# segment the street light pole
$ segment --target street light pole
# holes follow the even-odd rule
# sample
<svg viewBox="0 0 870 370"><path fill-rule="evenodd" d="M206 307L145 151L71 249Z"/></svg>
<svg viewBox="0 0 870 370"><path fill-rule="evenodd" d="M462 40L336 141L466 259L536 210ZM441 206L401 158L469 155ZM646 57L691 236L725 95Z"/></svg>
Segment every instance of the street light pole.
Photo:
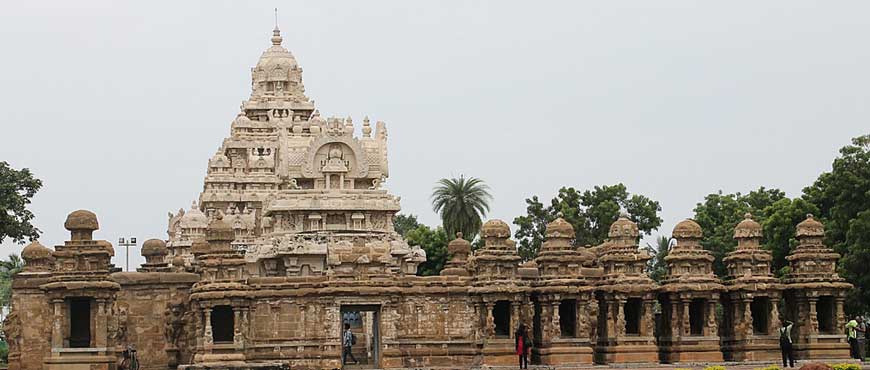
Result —
<svg viewBox="0 0 870 370"><path fill-rule="evenodd" d="M135 237L130 237L128 242L124 237L120 237L119 240L118 245L126 248L125 258L126 260L126 266L125 271L129 272L129 247L133 246L134 248L137 244L137 238Z"/></svg>

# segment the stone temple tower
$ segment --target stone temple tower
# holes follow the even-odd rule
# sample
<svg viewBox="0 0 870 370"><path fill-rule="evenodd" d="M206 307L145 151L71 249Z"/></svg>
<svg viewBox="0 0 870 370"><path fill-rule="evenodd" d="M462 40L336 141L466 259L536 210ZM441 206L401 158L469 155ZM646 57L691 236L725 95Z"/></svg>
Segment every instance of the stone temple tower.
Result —
<svg viewBox="0 0 870 370"><path fill-rule="evenodd" d="M425 252L419 248L411 248L393 229L392 218L400 209L399 200L381 187L388 175L386 125L382 122L372 123L367 117L361 120L360 136L354 136L357 129L352 118L323 118L305 93L301 69L296 59L282 44L280 30L275 27L270 45L251 70L252 88L250 97L241 103L241 110L230 125L230 133L208 164L203 190L189 210L169 215L169 260L181 256L190 270L194 262L194 243L202 243L207 223L219 214L232 229L234 236L232 247L244 254L251 276L300 276L332 273L348 275L358 270L365 270L367 274L415 274L418 264L425 260Z"/></svg>

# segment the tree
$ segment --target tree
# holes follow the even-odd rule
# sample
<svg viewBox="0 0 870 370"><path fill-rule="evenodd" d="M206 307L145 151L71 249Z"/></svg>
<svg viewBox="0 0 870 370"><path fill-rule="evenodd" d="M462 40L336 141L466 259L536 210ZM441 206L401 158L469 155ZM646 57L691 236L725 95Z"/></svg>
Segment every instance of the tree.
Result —
<svg viewBox="0 0 870 370"><path fill-rule="evenodd" d="M418 267L418 275L425 276L429 276L438 275L443 268L448 256L447 245L450 240L442 227L438 227L434 230L425 225L420 225L416 228L408 231L405 237L410 246L418 246L426 252L427 260Z"/></svg>
<svg viewBox="0 0 870 370"><path fill-rule="evenodd" d="M714 258L714 270L718 276L723 277L728 274L722 259L736 247L736 242L733 238L734 227L743 220L745 213L752 213L754 219L763 225L766 218L765 210L776 202L785 198L785 194L780 190L761 187L745 195L740 193L724 194L720 191L716 193L709 194L705 197L703 202L697 204L694 210L694 219L703 229L703 238L700 243L704 248L713 252Z"/></svg>
<svg viewBox="0 0 870 370"><path fill-rule="evenodd" d="M840 265L841 274L856 287L848 293L846 309L851 313L867 312L870 308L870 274L866 273L870 260L870 204L870 135L864 135L852 139L851 144L839 149L840 156L833 161L831 172L822 173L814 183L803 190L803 198L818 208L817 216L826 225L826 243L843 256Z"/></svg>
<svg viewBox="0 0 870 370"><path fill-rule="evenodd" d="M572 187L562 187L546 208L536 196L525 200L527 205L527 215L516 217L513 222L518 226L515 236L518 241L518 252L524 260L534 259L544 239L547 224L555 219L559 214L574 227L575 233L574 245L597 245L606 240L610 225L618 218L621 209L626 210L644 234L648 235L663 222L657 213L661 210L659 203L641 195L630 194L622 183L609 186L596 186L591 190L587 190L581 193Z"/></svg>
<svg viewBox="0 0 870 370"><path fill-rule="evenodd" d="M777 201L763 210L765 217L761 223L763 227L764 237L763 247L771 251L773 257L772 264L772 269L778 277L783 277L788 271L789 264L786 258L792 250L798 243L795 237L796 225L805 220L808 214L818 214L818 208L812 204L800 198L793 199L785 198Z"/></svg>
<svg viewBox="0 0 870 370"><path fill-rule="evenodd" d="M404 237L408 231L415 229L420 226L415 215L396 214L393 218L393 225L396 232L400 235Z"/></svg>
<svg viewBox="0 0 870 370"><path fill-rule="evenodd" d="M667 275L667 263L665 262L665 258L669 253L671 237L663 236L659 236L654 244L647 243L646 247L647 251L654 257L647 262L648 266L647 270L650 278L659 283Z"/></svg>
<svg viewBox="0 0 870 370"><path fill-rule="evenodd" d="M11 286L13 276L23 269L24 263L18 254L9 254L8 260L0 261L0 310L4 311L10 307L11 303L11 297L12 293Z"/></svg>
<svg viewBox="0 0 870 370"><path fill-rule="evenodd" d="M34 216L27 208L36 192L41 188L42 182L34 177L27 168L16 170L10 167L7 162L0 161L0 244L7 237L12 239L16 243L22 243L27 239L32 240L39 237L40 231L30 223Z"/></svg>
<svg viewBox="0 0 870 370"><path fill-rule="evenodd" d="M482 219L489 210L489 202L493 199L489 192L489 187L479 178L459 176L459 178L441 179L433 189L432 197L433 210L440 215L443 227L448 235L453 235L457 232L462 232L465 238L471 242L478 233L482 224Z"/></svg>

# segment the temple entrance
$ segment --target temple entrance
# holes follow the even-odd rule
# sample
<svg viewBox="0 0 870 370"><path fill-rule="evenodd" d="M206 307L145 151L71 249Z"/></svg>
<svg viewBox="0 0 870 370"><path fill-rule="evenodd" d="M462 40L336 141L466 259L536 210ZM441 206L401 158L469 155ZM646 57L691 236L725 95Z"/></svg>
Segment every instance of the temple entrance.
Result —
<svg viewBox="0 0 870 370"><path fill-rule="evenodd" d="M834 324L835 312L835 305L834 298L830 296L823 296L818 299L816 310L817 316L817 320L819 327L819 333L828 334L835 334L837 331Z"/></svg>
<svg viewBox="0 0 870 370"><path fill-rule="evenodd" d="M767 297L757 297L752 300L750 307L753 323L753 332L756 334L766 334L768 331L770 307L770 299Z"/></svg>
<svg viewBox="0 0 870 370"><path fill-rule="evenodd" d="M576 327L577 309L576 311L577 301L572 299L561 300L559 307L560 331L562 338L572 338L576 337Z"/></svg>
<svg viewBox="0 0 870 370"><path fill-rule="evenodd" d="M642 300L637 298L631 298L627 300L624 308L625 324L625 333L628 335L640 335L640 326L641 314Z"/></svg>
<svg viewBox="0 0 870 370"><path fill-rule="evenodd" d="M211 322L213 337L213 341L216 343L232 343L234 339L234 314L232 309L230 306L222 305L213 307L211 314Z"/></svg>
<svg viewBox="0 0 870 370"><path fill-rule="evenodd" d="M342 305L340 309L341 323L341 335L343 339L346 324L347 325L357 341L351 347L351 355L346 355L346 363L342 367L346 369L360 369L379 368L381 347L380 338L380 306L376 305ZM354 358L358 364L354 364ZM343 344L341 350L344 351Z"/></svg>
<svg viewBox="0 0 870 370"><path fill-rule="evenodd" d="M510 325L511 320L510 313L510 301L497 301L493 309L492 315L494 319L495 329L495 335L498 337L509 337L512 335Z"/></svg>
<svg viewBox="0 0 870 370"><path fill-rule="evenodd" d="M689 307L690 334L693 336L699 336L703 335L703 330L705 323L705 311L706 302L704 299L700 299L696 298L691 301Z"/></svg>
<svg viewBox="0 0 870 370"><path fill-rule="evenodd" d="M91 343L91 302L90 298L72 298L68 300L70 324L70 328L69 347L74 348L89 348Z"/></svg>

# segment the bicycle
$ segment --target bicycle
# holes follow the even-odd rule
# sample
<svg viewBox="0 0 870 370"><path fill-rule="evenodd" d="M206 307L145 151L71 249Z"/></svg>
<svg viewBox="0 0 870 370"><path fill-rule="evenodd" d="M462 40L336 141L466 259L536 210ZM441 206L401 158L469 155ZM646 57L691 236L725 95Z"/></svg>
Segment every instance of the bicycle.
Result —
<svg viewBox="0 0 870 370"><path fill-rule="evenodd" d="M122 353L123 358L119 366L119 370L139 370L139 362L137 357L136 350L133 346L128 345Z"/></svg>

